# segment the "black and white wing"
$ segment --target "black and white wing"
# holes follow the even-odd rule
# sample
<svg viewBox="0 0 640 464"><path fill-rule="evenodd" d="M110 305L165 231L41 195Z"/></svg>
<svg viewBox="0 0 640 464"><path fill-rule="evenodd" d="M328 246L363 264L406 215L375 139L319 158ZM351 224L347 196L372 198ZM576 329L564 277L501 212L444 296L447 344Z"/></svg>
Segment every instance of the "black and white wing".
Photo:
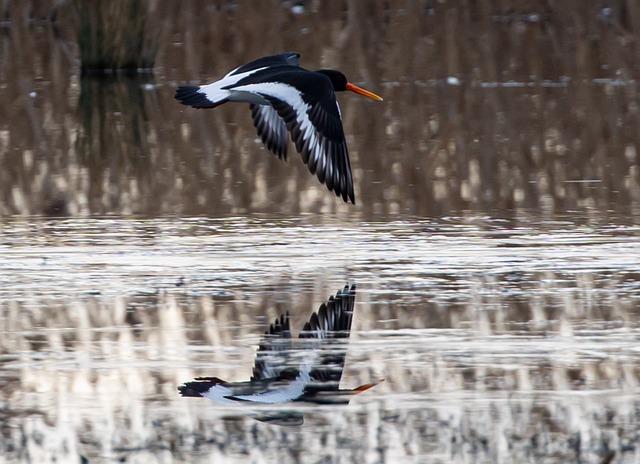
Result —
<svg viewBox="0 0 640 464"><path fill-rule="evenodd" d="M292 344L289 317L288 313L282 315L273 322L263 336L256 355L251 381L276 378L281 376L282 372L286 369L292 367L289 360L292 349Z"/></svg>
<svg viewBox="0 0 640 464"><path fill-rule="evenodd" d="M345 286L343 290L338 292L335 297L330 297L328 301L322 304L317 312L312 314L299 336L306 341L316 340L317 353L310 372L310 377L317 382L333 383L332 388L338 390L344 367L347 348L346 342L350 335L356 294L356 286L352 284L351 288Z"/></svg>
<svg viewBox="0 0 640 464"><path fill-rule="evenodd" d="M276 113L283 121L299 153L311 173L316 175L319 181L345 201L355 202L352 174L340 111L331 81L326 75L291 66L277 66L256 72L225 88L239 92L258 94L271 104ZM265 129L261 135L281 134L282 130L278 122L275 128ZM260 121L278 121L269 113L261 114ZM273 138L272 143L276 146L283 146L284 140L278 135L277 144Z"/></svg>
<svg viewBox="0 0 640 464"><path fill-rule="evenodd" d="M283 53L262 57L245 64L229 72L225 77L247 73L247 72L263 68L282 65L294 66L299 67L300 54L295 52L286 52Z"/></svg>
<svg viewBox="0 0 640 464"><path fill-rule="evenodd" d="M183 104L191 107L200 109L207 108L214 108L223 104L229 101L245 101L246 95L240 97L227 89L235 84L245 78L270 67L298 67L300 57L299 53L289 52L259 58L241 66L229 72L221 79L206 85L196 86L181 86L176 91L175 98Z"/></svg>
<svg viewBox="0 0 640 464"><path fill-rule="evenodd" d="M269 105L263 105L251 104L250 107L253 122L259 136L266 147L280 159L287 162L287 151L289 140L289 136L286 124L273 107Z"/></svg>
<svg viewBox="0 0 640 464"><path fill-rule="evenodd" d="M275 109L269 105L260 105L251 103L250 107L253 123L258 135L267 148L280 159L286 162L287 156L289 137L286 125ZM293 52L264 57L242 66L236 70L232 71L232 74L245 72L256 68L280 65L299 66L300 54Z"/></svg>
<svg viewBox="0 0 640 464"><path fill-rule="evenodd" d="M321 74L307 73L301 76L296 83L298 89L315 89L310 93L292 91L275 95L265 95L279 115L284 121L298 152L311 173L316 175L319 181L345 201L355 202L352 174L340 111L331 82Z"/></svg>

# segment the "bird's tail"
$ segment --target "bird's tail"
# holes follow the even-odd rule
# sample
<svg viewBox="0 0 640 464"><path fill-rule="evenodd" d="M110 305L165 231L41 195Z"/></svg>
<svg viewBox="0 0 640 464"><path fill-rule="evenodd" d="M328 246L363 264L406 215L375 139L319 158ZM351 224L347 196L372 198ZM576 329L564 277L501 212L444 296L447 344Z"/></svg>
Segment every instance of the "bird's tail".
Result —
<svg viewBox="0 0 640 464"><path fill-rule="evenodd" d="M181 86L176 90L175 97L181 104L197 108L214 108L228 101L227 99L217 101L213 101L208 98L206 93L201 91L202 88L198 86Z"/></svg>

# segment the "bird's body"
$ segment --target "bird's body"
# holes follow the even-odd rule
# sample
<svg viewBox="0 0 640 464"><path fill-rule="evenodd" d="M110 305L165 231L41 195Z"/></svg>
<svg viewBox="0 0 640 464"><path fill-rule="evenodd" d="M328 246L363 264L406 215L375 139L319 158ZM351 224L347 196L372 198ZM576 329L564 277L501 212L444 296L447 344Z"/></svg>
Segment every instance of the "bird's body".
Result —
<svg viewBox="0 0 640 464"><path fill-rule="evenodd" d="M294 402L302 402L318 404L346 404L356 394L375 386L378 382L363 385L354 389L339 389L346 356L346 342L350 334L355 298L355 286L346 287L320 307L310 318L299 335L299 339L292 339L288 315L281 315L265 333L257 353L251 381L229 383L216 377L199 377L178 387L181 395L189 397L204 397L223 405L282 405ZM303 415L287 413L275 415L269 414L259 419L273 421L272 417L277 417L277 422L293 425L301 423Z"/></svg>
<svg viewBox="0 0 640 464"><path fill-rule="evenodd" d="M214 108L227 102L244 102L250 104L252 118L258 134L269 150L281 159L286 160L289 134L311 173L317 175L318 179L345 201L355 202L353 181L340 110L334 92L349 90L374 99L381 100L379 96L351 84L341 72L333 70L310 71L299 67L299 53L284 53L260 58L235 69L218 81L198 87L179 87L175 97L183 104L197 108Z"/></svg>

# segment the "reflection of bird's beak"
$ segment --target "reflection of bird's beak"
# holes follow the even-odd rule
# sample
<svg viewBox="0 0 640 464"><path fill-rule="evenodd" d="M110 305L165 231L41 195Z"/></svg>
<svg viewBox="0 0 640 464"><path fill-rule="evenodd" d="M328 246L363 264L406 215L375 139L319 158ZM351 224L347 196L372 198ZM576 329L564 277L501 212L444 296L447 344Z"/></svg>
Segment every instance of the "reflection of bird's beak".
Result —
<svg viewBox="0 0 640 464"><path fill-rule="evenodd" d="M355 395L363 392L378 385L379 384L385 380L383 379L382 379L374 383L372 383L364 384L358 387L354 388L351 392L351 394Z"/></svg>
<svg viewBox="0 0 640 464"><path fill-rule="evenodd" d="M378 101L382 101L383 99L379 96L371 92L361 88L353 84L347 82L346 86L346 90L351 91L353 92L361 95Z"/></svg>

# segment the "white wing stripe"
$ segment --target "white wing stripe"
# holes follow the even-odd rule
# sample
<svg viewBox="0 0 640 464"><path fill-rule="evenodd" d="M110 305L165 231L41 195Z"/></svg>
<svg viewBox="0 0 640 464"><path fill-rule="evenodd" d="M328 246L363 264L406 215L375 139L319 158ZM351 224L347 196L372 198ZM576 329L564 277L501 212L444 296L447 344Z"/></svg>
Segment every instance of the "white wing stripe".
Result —
<svg viewBox="0 0 640 464"><path fill-rule="evenodd" d="M200 395L207 398L216 403L221 404L234 404L235 402L225 397L232 395L232 393L229 388L222 385L214 385L207 391Z"/></svg>
<svg viewBox="0 0 640 464"><path fill-rule="evenodd" d="M261 94L276 98L287 103L290 106L296 108L301 104L306 105L302 99L298 90L294 87L284 83L266 82L261 83L250 84L234 87L234 91L244 91L252 93ZM239 76L243 77L246 75L242 74ZM231 76L235 78L237 76Z"/></svg>
<svg viewBox="0 0 640 464"><path fill-rule="evenodd" d="M235 70L235 69L225 76L220 80L207 85L200 86L199 92L205 94L210 101L217 102L224 99L228 99L232 94L232 92L223 88L234 84L244 78L266 68L263 67L235 75L231 75Z"/></svg>
<svg viewBox="0 0 640 464"><path fill-rule="evenodd" d="M258 84L251 84L235 87L233 91L253 92L266 95L273 98L283 101L295 111L297 120L303 139L309 141L309 153L311 154L312 164L317 165L319 160L322 160L321 166L327 163L326 156L324 152L327 142L318 132L312 123L308 115L310 105L303 100L299 91L294 87L287 84L279 83L260 83Z"/></svg>
<svg viewBox="0 0 640 464"><path fill-rule="evenodd" d="M251 84L235 87L233 91L243 91L266 95L273 98L283 101L295 111L298 124L305 140L313 140L319 138L317 131L308 116L308 112L310 107L302 98L300 93L295 87L282 83L266 82L268 83Z"/></svg>
<svg viewBox="0 0 640 464"><path fill-rule="evenodd" d="M312 380L308 372L309 371L303 371L296 379L288 384L285 388L257 394L236 396L234 398L238 400L248 401L257 403L276 404L290 402L303 395L306 385Z"/></svg>

